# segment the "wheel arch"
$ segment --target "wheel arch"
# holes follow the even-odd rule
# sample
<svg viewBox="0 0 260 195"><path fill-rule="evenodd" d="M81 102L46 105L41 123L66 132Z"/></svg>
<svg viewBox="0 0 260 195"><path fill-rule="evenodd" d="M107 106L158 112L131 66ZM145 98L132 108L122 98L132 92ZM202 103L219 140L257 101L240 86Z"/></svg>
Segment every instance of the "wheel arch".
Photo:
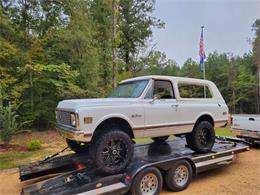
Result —
<svg viewBox="0 0 260 195"><path fill-rule="evenodd" d="M97 137L98 135L104 132L104 129L114 128L118 128L126 133L132 138L134 138L134 135L132 127L126 119L121 117L115 116L110 116L112 117L108 117L99 122L99 123L96 127L94 133L92 137L93 138Z"/></svg>
<svg viewBox="0 0 260 195"><path fill-rule="evenodd" d="M200 115L197 119L195 123L194 127L196 127L196 125L202 121L207 121L211 123L214 128L214 120L212 115L208 113L204 113Z"/></svg>

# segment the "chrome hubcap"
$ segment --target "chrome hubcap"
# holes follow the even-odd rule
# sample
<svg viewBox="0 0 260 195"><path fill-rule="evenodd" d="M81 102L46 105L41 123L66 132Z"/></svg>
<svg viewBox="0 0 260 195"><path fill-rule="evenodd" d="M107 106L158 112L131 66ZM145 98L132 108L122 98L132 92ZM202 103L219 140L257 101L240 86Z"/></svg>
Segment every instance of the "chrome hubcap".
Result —
<svg viewBox="0 0 260 195"><path fill-rule="evenodd" d="M189 175L189 172L187 167L183 165L181 165L177 167L174 173L174 180L176 184L180 186L184 186L187 183Z"/></svg>
<svg viewBox="0 0 260 195"><path fill-rule="evenodd" d="M147 195L151 195L155 193L158 187L158 180L155 174L151 173L147 174L142 178L140 187L141 193Z"/></svg>

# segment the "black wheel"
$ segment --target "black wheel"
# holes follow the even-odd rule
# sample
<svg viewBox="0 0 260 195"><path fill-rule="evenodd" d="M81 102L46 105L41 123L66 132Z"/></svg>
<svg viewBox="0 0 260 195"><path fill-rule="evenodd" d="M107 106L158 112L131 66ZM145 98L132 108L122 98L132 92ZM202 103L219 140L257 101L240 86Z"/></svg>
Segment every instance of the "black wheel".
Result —
<svg viewBox="0 0 260 195"><path fill-rule="evenodd" d="M118 173L125 169L130 162L132 158L133 154L133 144L131 139L128 134L122 131L118 130L110 130L106 133L105 133L98 138L97 139L94 143L94 145L95 149L93 150L94 154L92 154L96 163L97 167L104 173L109 174L113 174Z"/></svg>
<svg viewBox="0 0 260 195"><path fill-rule="evenodd" d="M89 151L89 144L87 143L80 143L76 141L68 139L66 139L67 144L70 148L72 150L77 153L88 153Z"/></svg>
<svg viewBox="0 0 260 195"><path fill-rule="evenodd" d="M161 143L166 141L169 137L170 136L163 136L161 137L156 137L152 138L154 142L156 142Z"/></svg>
<svg viewBox="0 0 260 195"><path fill-rule="evenodd" d="M190 183L192 179L192 168L189 162L185 160L179 160L174 164L172 168L165 173L165 182L168 188L171 190L176 192L181 191L187 188Z"/></svg>
<svg viewBox="0 0 260 195"><path fill-rule="evenodd" d="M186 135L186 140L188 147L192 148L191 149L201 153L205 153L211 151L215 141L215 134L214 129L211 123L207 121L202 121L195 126L192 132Z"/></svg>
<svg viewBox="0 0 260 195"><path fill-rule="evenodd" d="M133 182L131 186L131 194L136 195L158 195L162 189L163 181L163 179L161 173L157 168L153 167L150 167L146 168L136 175Z"/></svg>

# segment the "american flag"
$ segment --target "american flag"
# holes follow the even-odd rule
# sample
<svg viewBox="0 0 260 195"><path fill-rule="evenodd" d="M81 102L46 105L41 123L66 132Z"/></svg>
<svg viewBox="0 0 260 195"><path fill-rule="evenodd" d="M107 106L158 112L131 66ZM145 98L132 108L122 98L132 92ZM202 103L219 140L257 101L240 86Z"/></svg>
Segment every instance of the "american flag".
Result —
<svg viewBox="0 0 260 195"><path fill-rule="evenodd" d="M203 28L202 26L200 41L199 55L200 57L200 65L204 65L204 61L206 57L204 49L203 34Z"/></svg>

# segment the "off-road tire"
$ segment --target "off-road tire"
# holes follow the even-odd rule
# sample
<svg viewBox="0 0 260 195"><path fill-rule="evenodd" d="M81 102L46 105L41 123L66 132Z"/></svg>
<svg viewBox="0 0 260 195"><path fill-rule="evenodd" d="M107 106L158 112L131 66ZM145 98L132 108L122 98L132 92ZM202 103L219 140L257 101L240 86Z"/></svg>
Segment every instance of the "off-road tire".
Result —
<svg viewBox="0 0 260 195"><path fill-rule="evenodd" d="M172 168L166 172L164 176L165 182L167 186L171 191L178 192L183 190L187 188L189 185L192 179L192 168L190 164L187 160L180 160L173 164Z"/></svg>
<svg viewBox="0 0 260 195"><path fill-rule="evenodd" d="M152 138L154 142L161 143L165 142L169 137L170 136L163 136L159 137L156 137Z"/></svg>
<svg viewBox="0 0 260 195"><path fill-rule="evenodd" d="M87 143L80 143L76 141L68 139L66 139L67 144L71 150L77 153L88 153L89 151L89 144Z"/></svg>
<svg viewBox="0 0 260 195"><path fill-rule="evenodd" d="M94 153L91 155L96 164L98 169L102 172L106 174L114 174L122 172L127 166L131 161L132 157L133 157L134 145L129 135L126 133L118 129L111 129L107 132L103 134L102 134L98 137L94 143L93 148L96 148L90 151ZM111 143L114 142L114 145Z"/></svg>
<svg viewBox="0 0 260 195"><path fill-rule="evenodd" d="M215 132L213 127L211 123L207 121L201 121L195 126L192 132L186 135L186 140L188 147L197 152L202 153L206 153L210 151L211 151L215 141Z"/></svg>
<svg viewBox="0 0 260 195"><path fill-rule="evenodd" d="M160 171L157 168L153 167L149 167L144 169L135 176L131 186L131 193L132 195L136 195L149 194L158 195L162 189L163 183L163 178ZM145 184L147 181L147 179L151 179L151 181L149 181L150 185L151 188L150 188ZM145 191L145 189L147 190L149 191ZM156 179L156 183L155 181Z"/></svg>

